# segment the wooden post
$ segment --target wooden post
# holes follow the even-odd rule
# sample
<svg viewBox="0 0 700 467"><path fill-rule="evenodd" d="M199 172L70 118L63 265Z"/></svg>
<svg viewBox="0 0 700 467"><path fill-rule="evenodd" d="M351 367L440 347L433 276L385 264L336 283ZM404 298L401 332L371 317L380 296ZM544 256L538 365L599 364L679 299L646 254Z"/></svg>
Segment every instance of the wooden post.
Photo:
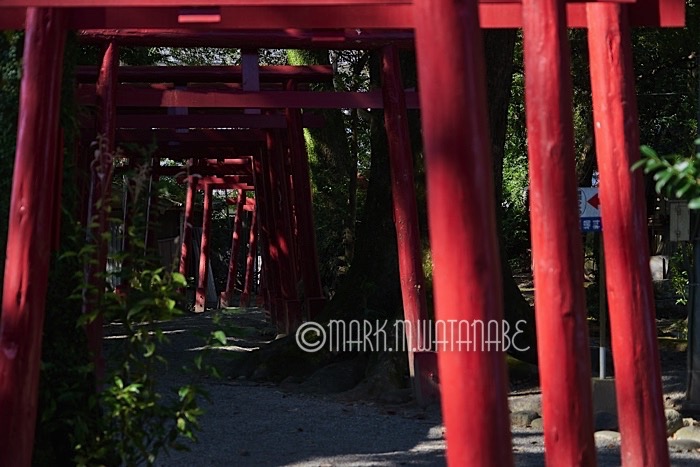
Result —
<svg viewBox="0 0 700 467"><path fill-rule="evenodd" d="M52 140L47 144L44 135L56 135L58 131L63 55L66 34L63 10L46 8L28 8L27 11L16 152L11 195L0 331L0 418L2 425L0 432L0 451L3 465L23 467L31 465L35 431L45 302L50 259L51 240L47 235L53 224L55 194L44 188L52 185L54 160L57 154Z"/></svg>
<svg viewBox="0 0 700 467"><path fill-rule="evenodd" d="M596 465L596 455L593 434L590 355L583 283L583 251L578 214L578 199L574 160L571 71L566 22L565 3L558 0L523 0L523 29L528 139L530 167L530 207L540 381L542 392L546 464L551 465Z"/></svg>
<svg viewBox="0 0 700 467"><path fill-rule="evenodd" d="M213 187L209 184L204 184L204 202L202 226L202 232L200 248L200 256L199 263L198 280L195 299L195 313L203 313L206 309L207 285L209 257L209 240L211 228L213 193Z"/></svg>
<svg viewBox="0 0 700 467"><path fill-rule="evenodd" d="M188 267L190 258L190 246L192 238L192 233L194 213L194 206L197 189L197 185L198 177L191 175L188 176L185 204L185 209L183 231L183 236L181 248L181 253L179 265L179 271L183 276L187 277L188 273Z"/></svg>
<svg viewBox="0 0 700 467"><path fill-rule="evenodd" d="M97 247L96 264L87 266L86 279L91 286L84 298L83 312L87 314L92 312L103 296L105 283L104 278L108 254L108 243L104 236L110 230L109 221L111 206L111 189L113 170L113 157L115 153L117 72L119 63L118 47L115 42L110 42L105 50L97 82L97 94L100 111L99 125L102 141L98 141L98 154L91 163L91 192L87 223L90 233L90 239ZM88 347L92 355L98 386L104 377L105 363L102 353L104 316L99 311L94 320L90 321L86 327ZM92 227L93 222L97 225Z"/></svg>
<svg viewBox="0 0 700 467"><path fill-rule="evenodd" d="M257 218L258 206L256 197L256 206L252 213L252 218L249 237L249 248L246 262L246 266L244 288L241 295L241 306L248 307L250 304L250 297L253 287L255 264L257 260Z"/></svg>
<svg viewBox="0 0 700 467"><path fill-rule="evenodd" d="M272 212L271 253L272 261L277 263L279 286L278 306L280 313L277 317L279 330L286 334L293 332L301 323L301 306L296 295L296 278L294 260L292 253L293 241L291 230L290 214L288 210L286 178L286 174L279 132L267 130L267 150L264 154L264 166L268 180L269 196L266 189L266 200Z"/></svg>
<svg viewBox="0 0 700 467"><path fill-rule="evenodd" d="M421 326L426 326L429 318L427 310L422 263L422 257L413 171L413 158L411 149L405 98L401 76L398 50L393 46L385 46L382 51L382 87L384 103L384 117L389 147L391 170L394 219L397 239L400 279L408 348L409 370L418 399L424 400L420 392L421 384L415 381L414 352L419 349L427 349Z"/></svg>
<svg viewBox="0 0 700 467"><path fill-rule="evenodd" d="M232 241L226 288L222 295L222 306L231 306L232 300L235 290L235 284L237 273L238 259L240 248L243 210L247 199L245 190L239 190L235 214L234 224L232 232Z"/></svg>
<svg viewBox="0 0 700 467"><path fill-rule="evenodd" d="M600 199L606 262L606 270L618 416L622 438L621 457L624 466L642 465L669 466L669 458L656 332L654 295L652 289L648 245L646 238L647 225L643 178L640 171L631 172L630 167L640 159L639 135L630 33L626 7L615 4L588 4L587 8L588 32L597 159L600 176Z"/></svg>
<svg viewBox="0 0 700 467"><path fill-rule="evenodd" d="M503 318L502 289L496 225L492 165L490 150L483 51L476 0L415 0L417 56L427 177L428 209L434 267L435 311L438 322L500 322ZM499 349L481 347L482 341L470 348L460 345L458 331L449 332L449 327L439 326L438 361L443 414L447 435L447 461L450 466L512 466L510 422L507 400L507 379L504 353Z"/></svg>
<svg viewBox="0 0 700 467"><path fill-rule="evenodd" d="M267 201L270 194L269 178L267 174L267 151L264 149L255 155L253 162L254 170L254 179L256 190L256 207L258 211L259 232L262 249L261 295L270 313L271 322L276 326L278 332L284 332L283 315L279 307L278 299L279 295L278 288L278 266L277 255L272 254L274 248L273 241L273 235L274 223L272 219L272 210L270 205Z"/></svg>
<svg viewBox="0 0 700 467"><path fill-rule="evenodd" d="M326 301L322 290L313 215L313 204L310 181L308 156L303 131L301 110L297 109L286 109L287 128L292 162L292 171L294 183L295 205L298 231L297 235L300 253L300 266L308 318L313 321L322 310ZM287 87L290 91L295 88L294 83L290 82Z"/></svg>

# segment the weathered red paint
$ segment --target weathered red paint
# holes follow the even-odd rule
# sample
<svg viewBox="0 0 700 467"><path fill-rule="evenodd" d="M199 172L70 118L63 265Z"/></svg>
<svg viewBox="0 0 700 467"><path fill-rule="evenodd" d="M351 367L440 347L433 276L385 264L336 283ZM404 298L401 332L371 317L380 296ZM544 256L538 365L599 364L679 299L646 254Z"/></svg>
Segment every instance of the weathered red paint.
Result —
<svg viewBox="0 0 700 467"><path fill-rule="evenodd" d="M222 295L222 304L225 306L231 306L232 300L235 290L235 280L236 282L238 260L241 240L242 218L246 201L246 192L240 189L238 196L236 207L233 231L232 232L232 241L226 288Z"/></svg>
<svg viewBox="0 0 700 467"><path fill-rule="evenodd" d="M206 24L213 43L208 43L204 38L184 40L176 32L184 26L179 22L181 7L138 7L102 8L89 7L69 9L67 21L70 29L113 30L126 31L136 29L151 31L155 29L168 30L158 39L138 41L124 33L130 45L173 46L204 46L237 47L304 48L308 43L317 48L363 49L382 46L390 43L372 37L373 29L397 30L401 35L416 26L411 4L383 5L324 5L300 7L290 2L281 7L268 5L252 6L232 6L220 8L221 21ZM684 0L637 0L630 10L630 21L636 26L683 27L684 21ZM478 6L481 28L518 28L522 26L522 5L518 1L503 3L497 0L492 4L487 0ZM0 6L0 29L22 29L24 21L23 7ZM568 26L573 27L586 27L585 3L567 3ZM244 30L246 34L260 33L260 40L256 41L250 36L242 40L228 41L215 33L230 34L231 29ZM17 5L27 6L27 0L7 0ZM405 38L399 37L401 43L409 45ZM320 29L311 34L302 31ZM277 35L270 34L270 30L276 30ZM278 30L288 30L281 35ZM109 37L109 33L98 37Z"/></svg>
<svg viewBox="0 0 700 467"><path fill-rule="evenodd" d="M181 248L181 252L179 266L179 271L183 276L187 277L188 267L190 256L190 246L192 238L192 232L194 217L194 208L195 196L197 191L198 177L193 176L189 176L188 181L185 202L185 207L183 231L183 236Z"/></svg>
<svg viewBox="0 0 700 467"><path fill-rule="evenodd" d="M360 48L373 49L390 43L403 48L413 48L414 43L413 32L408 30L368 30L348 29L324 30L303 30L297 29L275 30L260 30L256 31L244 30L213 31L209 30L194 31L189 29L136 29L102 30L96 29L79 31L78 38L82 43L99 44L109 40L115 40L122 45L182 47L220 47L261 48L322 49L355 49Z"/></svg>
<svg viewBox="0 0 700 467"><path fill-rule="evenodd" d="M184 89L164 89L160 86L147 88L136 85L123 84L119 86L117 94L117 106L121 108L170 107L213 108L264 108L268 109L285 108L306 108L319 109L358 108L363 109L384 107L381 92L376 91L358 92L326 91L287 91L271 90L236 92L215 87L196 87ZM78 102L82 105L92 105L94 101L94 87L89 84L80 84L77 94ZM407 90L405 98L407 107L413 109L418 108L418 97L416 92Z"/></svg>
<svg viewBox="0 0 700 467"><path fill-rule="evenodd" d="M262 260L261 283L261 295L264 305L269 310L271 322L276 326L278 332L284 332L284 316L279 307L279 279L277 254L272 251L276 249L274 243L274 225L271 204L267 200L272 197L267 169L269 165L267 159L266 150L261 150L254 159L254 173L258 213L259 231L261 246Z"/></svg>
<svg viewBox="0 0 700 467"><path fill-rule="evenodd" d="M25 37L16 152L11 198L0 328L0 418L2 425L0 432L0 450L3 465L22 467L31 465L36 421L38 388L45 300L50 259L50 242L46 235L51 229L54 212L53 194L44 188L52 184L55 152L54 144L47 144L42 135L57 134L65 34L63 12L56 9L41 9L29 8L27 12L27 28Z"/></svg>
<svg viewBox="0 0 700 467"><path fill-rule="evenodd" d="M611 4L588 5L589 46L597 161L600 174L600 193L606 268L618 413L622 442L621 450L622 464L626 466L644 465L669 466L669 459L655 320L655 306L650 274L644 184L641 171L631 172L630 167L640 159L639 135L630 33L626 8Z"/></svg>
<svg viewBox="0 0 700 467"><path fill-rule="evenodd" d="M577 187L575 172L570 61L564 4L557 0L523 0L523 31L530 186L530 209L539 367L543 411L546 461L548 465L596 465L596 455L593 434L590 357L583 282L583 249L579 229Z"/></svg>
<svg viewBox="0 0 700 467"><path fill-rule="evenodd" d="M151 115L117 115L117 124L118 128L142 129L150 129L154 127L165 129L194 128L221 128L222 124L234 128L261 128L265 129L272 128L286 128L286 123L283 115L250 115L219 113L208 114L172 115L155 114ZM323 126L324 121L321 116L311 114L302 116L304 127L315 128Z"/></svg>
<svg viewBox="0 0 700 467"><path fill-rule="evenodd" d="M202 181L207 181L213 183L252 183L253 179L250 168L251 164L250 160L245 160L240 163L216 165L201 164L195 167L190 168L191 175L200 177ZM184 182L186 179L187 167L179 166L163 166L155 168L154 175L165 176L163 175L175 176L178 181Z"/></svg>
<svg viewBox="0 0 700 467"><path fill-rule="evenodd" d="M243 75L242 66L174 66L170 67L154 66L125 66L120 68L118 76L119 82L158 83L225 83L240 82ZM277 65L273 66L260 66L259 71L259 81L266 83L283 83L290 78L303 83L319 82L331 82L333 78L333 70L331 66L317 65L290 66L285 65ZM93 83L98 72L97 68L89 66L78 66L76 70L76 80L80 83Z"/></svg>
<svg viewBox="0 0 700 467"><path fill-rule="evenodd" d="M96 263L87 266L88 273L87 278L93 291L84 295L83 313L91 314L104 293L104 279L101 277L107 265L108 243L104 236L109 230L109 222L111 207L111 190L113 170L113 158L116 147L115 137L116 133L116 75L119 62L119 54L117 45L111 41L105 49L96 87L96 91L98 99L100 136L104 139L100 144L99 153L91 163L91 181L90 216L86 225L97 224L92 230L91 240L96 244ZM98 312L96 317L86 325L88 347L92 357L98 386L104 377L105 364L102 352L104 317Z"/></svg>
<svg viewBox="0 0 700 467"><path fill-rule="evenodd" d="M202 232L200 247L200 252L197 287L195 297L195 306L194 310L197 314L206 311L206 295L208 274L209 252L209 239L211 230L213 195L213 188L209 185L204 185L204 204L203 209Z"/></svg>
<svg viewBox="0 0 700 467"><path fill-rule="evenodd" d="M497 240L492 166L488 125L483 47L476 0L415 0L416 42L426 168L429 221L434 270L435 312L437 320L500 321L503 317L501 276ZM504 467L514 464L512 459L505 356L500 350L458 347L459 335L446 332L437 335L445 344L438 344L438 352L443 418L446 426L448 464L454 466L483 466ZM439 72L449 66L451 73Z"/></svg>
<svg viewBox="0 0 700 467"><path fill-rule="evenodd" d="M414 381L414 388L419 400L423 400L420 384L415 381L414 352L419 349L426 349L427 342L421 328L429 320L425 291L421 247L413 171L413 162L408 125L408 119L402 82L398 50L394 47L388 46L382 49L382 87L385 111L384 118L388 141L391 171L394 221L397 239L399 269L404 315L404 320L411 325L406 328L406 336L408 347L409 371Z"/></svg>
<svg viewBox="0 0 700 467"><path fill-rule="evenodd" d="M185 133L170 129L152 129L142 130L120 129L117 132L117 140L121 142L155 143L167 143L176 141L180 144L190 143L200 145L205 143L209 146L228 146L251 142L265 143L265 136L260 130L238 130L234 129L230 130L214 129L190 129Z"/></svg>
<svg viewBox="0 0 700 467"><path fill-rule="evenodd" d="M242 292L240 301L241 306L248 307L250 304L250 297L253 287L255 263L257 259L257 231L258 227L257 223L258 211L258 207L256 202L256 207L252 212L252 219L250 228L249 243L248 241L249 248L246 261L246 266L244 288Z"/></svg>
<svg viewBox="0 0 700 467"><path fill-rule="evenodd" d="M267 150L264 154L263 160L269 182L270 196L266 190L266 201L271 206L273 223L270 241L272 245L271 252L272 260L277 262L280 294L278 298L282 312L278 319L278 325L282 326L286 334L293 332L301 323L301 305L297 297L296 288L297 283L295 259L292 253L294 248L294 239L292 235L290 213L288 208L287 173L285 166L282 140L278 132L271 130L267 134Z"/></svg>
<svg viewBox="0 0 700 467"><path fill-rule="evenodd" d="M292 4L277 2L277 5L246 6L224 6L220 8L221 21L204 25L209 29L213 30L248 29L258 30L281 29L344 29L348 28L373 29L404 29L412 27L413 19L411 4L379 5L324 5L299 7ZM90 6L72 8L67 15L67 24L70 29L138 29L142 28L169 29L176 29L184 27L179 19L182 9L176 6L124 6L117 8L101 8L91 3ZM4 3L0 10L0 27L11 29L22 29L23 19L17 15L18 10ZM203 24L194 24L192 26L202 28Z"/></svg>
<svg viewBox="0 0 700 467"><path fill-rule="evenodd" d="M325 304L325 298L323 294L320 277L316 239L313 216L313 205L308 157L301 121L302 117L299 109L286 109L289 142L291 157L291 169L294 182L295 202L295 210L298 230L297 237L300 253L299 261L304 288L305 303L308 319L313 320L317 317ZM293 89L296 83L289 83L288 89Z"/></svg>

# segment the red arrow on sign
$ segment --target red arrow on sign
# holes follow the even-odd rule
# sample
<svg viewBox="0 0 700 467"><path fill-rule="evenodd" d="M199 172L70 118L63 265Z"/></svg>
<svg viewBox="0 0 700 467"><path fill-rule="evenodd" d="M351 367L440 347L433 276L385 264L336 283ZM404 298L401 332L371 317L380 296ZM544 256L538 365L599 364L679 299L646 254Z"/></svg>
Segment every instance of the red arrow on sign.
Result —
<svg viewBox="0 0 700 467"><path fill-rule="evenodd" d="M596 209L598 209L600 204L600 200L599 199L598 194L596 194L586 201Z"/></svg>

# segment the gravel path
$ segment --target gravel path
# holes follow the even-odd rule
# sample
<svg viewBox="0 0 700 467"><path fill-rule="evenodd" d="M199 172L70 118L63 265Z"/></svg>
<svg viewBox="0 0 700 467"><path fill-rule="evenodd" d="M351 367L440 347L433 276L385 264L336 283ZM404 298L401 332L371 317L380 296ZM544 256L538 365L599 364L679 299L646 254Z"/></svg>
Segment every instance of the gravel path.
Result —
<svg viewBox="0 0 700 467"><path fill-rule="evenodd" d="M445 439L438 408L421 409L411 403L398 406L377 405L369 402L347 402L335 397L284 392L275 386L241 381L209 380L204 383L212 401L202 403L207 413L201 418L202 430L199 434L199 443L191 445L191 452L174 452L161 457L157 465L165 467L196 466L293 466L297 467L344 466L392 466L396 465L445 466ZM544 465L544 444L541 430L530 428L512 428L515 465L525 467ZM191 359L197 341L192 339L192 329L205 329L212 324L208 316L188 316L168 325L173 343L168 358ZM619 442L600 438L597 442L599 466L620 466ZM691 452L671 452L673 466L700 466L700 450ZM254 323L263 316L255 312L234 318L248 324ZM230 348L240 350L251 345L249 338L237 343L234 338ZM169 383L176 383L180 377L174 372L165 375ZM518 404L538 395L518 396ZM668 384L677 386L676 378L666 378Z"/></svg>

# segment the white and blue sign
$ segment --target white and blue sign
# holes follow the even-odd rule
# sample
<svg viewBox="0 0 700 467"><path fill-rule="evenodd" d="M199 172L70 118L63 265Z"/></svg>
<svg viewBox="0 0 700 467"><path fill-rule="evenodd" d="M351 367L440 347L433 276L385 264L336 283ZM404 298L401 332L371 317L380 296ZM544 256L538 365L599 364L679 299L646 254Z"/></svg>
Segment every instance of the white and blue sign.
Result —
<svg viewBox="0 0 700 467"><path fill-rule="evenodd" d="M579 212L581 231L584 232L598 232L602 231L602 227L600 211L600 200L598 194L598 188L587 187L585 188L578 188L579 204Z"/></svg>

